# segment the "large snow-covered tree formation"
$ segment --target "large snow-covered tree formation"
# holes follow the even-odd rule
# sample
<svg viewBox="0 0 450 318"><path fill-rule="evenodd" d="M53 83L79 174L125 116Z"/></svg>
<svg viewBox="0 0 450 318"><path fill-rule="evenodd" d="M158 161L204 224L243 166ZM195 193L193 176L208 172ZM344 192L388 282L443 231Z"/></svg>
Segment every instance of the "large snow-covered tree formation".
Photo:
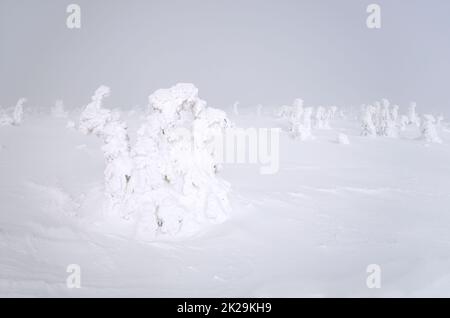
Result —
<svg viewBox="0 0 450 318"><path fill-rule="evenodd" d="M204 224L221 222L225 220L230 208L228 200L229 184L218 177L219 166L215 138L230 126L226 114L220 110L208 107L206 103L198 97L198 90L193 84L178 84L171 88L158 90L149 97L149 116L139 130L135 145L130 146L126 126L115 113L102 107L103 98L109 95L109 88L100 87L81 116L80 129L84 132L97 134L104 139L104 150L107 163L106 175L106 191L111 203L110 209L124 218L135 221L137 234L153 237L161 233L173 235L194 232Z"/></svg>

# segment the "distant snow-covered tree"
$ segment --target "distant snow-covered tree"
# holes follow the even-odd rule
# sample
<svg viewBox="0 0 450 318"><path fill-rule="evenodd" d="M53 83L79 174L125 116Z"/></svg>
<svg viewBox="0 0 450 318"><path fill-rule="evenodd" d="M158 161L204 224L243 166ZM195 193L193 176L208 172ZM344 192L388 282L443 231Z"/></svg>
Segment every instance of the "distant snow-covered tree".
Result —
<svg viewBox="0 0 450 318"><path fill-rule="evenodd" d="M12 125L13 120L1 106L0 109L0 126Z"/></svg>
<svg viewBox="0 0 450 318"><path fill-rule="evenodd" d="M400 118L399 124L400 130L404 131L409 124L409 117L406 115L401 115Z"/></svg>
<svg viewBox="0 0 450 318"><path fill-rule="evenodd" d="M57 100L51 110L51 113L53 117L58 118L67 118L68 114L65 110L65 108L64 104L62 100Z"/></svg>
<svg viewBox="0 0 450 318"><path fill-rule="evenodd" d="M20 98L17 103L14 109L12 119L12 125L16 125L17 126L21 124L23 120L24 109L24 105L27 100L25 99L27 98Z"/></svg>
<svg viewBox="0 0 450 318"><path fill-rule="evenodd" d="M337 138L337 142L342 145L349 145L350 143L349 139L347 135L343 133L339 133Z"/></svg>
<svg viewBox="0 0 450 318"><path fill-rule="evenodd" d="M240 103L241 102L237 101L233 104L233 112L235 116L239 116L239 107Z"/></svg>
<svg viewBox="0 0 450 318"><path fill-rule="evenodd" d="M260 117L262 116L262 112L263 106L260 104L258 104L257 107L257 116Z"/></svg>
<svg viewBox="0 0 450 318"><path fill-rule="evenodd" d="M436 121L436 125L438 128L442 127L442 124L444 120L444 116L441 114L437 116Z"/></svg>
<svg viewBox="0 0 450 318"><path fill-rule="evenodd" d="M392 121L397 122L399 118L399 106L397 105L393 105L391 109L391 113L390 114Z"/></svg>
<svg viewBox="0 0 450 318"><path fill-rule="evenodd" d="M290 117L292 112L292 107L290 106L284 105L278 108L275 115L277 116L277 117L285 119Z"/></svg>
<svg viewBox="0 0 450 318"><path fill-rule="evenodd" d="M421 123L420 118L417 113L416 111L417 105L415 102L411 102L409 106L408 112L409 124L413 124L417 126L418 127L420 127Z"/></svg>
<svg viewBox="0 0 450 318"><path fill-rule="evenodd" d="M376 127L374 123L374 115L376 111L375 107L371 105L367 106L363 106L363 113L361 119L361 129L362 127L361 135L364 136L375 137L377 134Z"/></svg>
<svg viewBox="0 0 450 318"><path fill-rule="evenodd" d="M442 139L440 138L436 129L436 119L431 115L428 114L423 116L424 120L422 122L421 130L423 139L427 142L430 143L442 143Z"/></svg>
<svg viewBox="0 0 450 318"><path fill-rule="evenodd" d="M336 106L331 106L330 109L330 114L331 120L337 119L336 118L336 117L338 113L338 107Z"/></svg>
<svg viewBox="0 0 450 318"><path fill-rule="evenodd" d="M314 119L314 127L318 129L323 129L324 127L324 121L325 111L324 107L320 106L318 106L316 110L315 116Z"/></svg>
<svg viewBox="0 0 450 318"><path fill-rule="evenodd" d="M308 107L304 108L304 110L302 106L302 116L291 116L291 120L290 123L291 127L290 131L292 136L299 139L303 141L313 138L312 131L312 123L313 107Z"/></svg>
<svg viewBox="0 0 450 318"><path fill-rule="evenodd" d="M383 99L382 102L381 109L379 110L378 117L378 124L377 131L378 135L388 137L394 138L398 136L397 130L396 123L392 118L391 116L390 103L387 99Z"/></svg>

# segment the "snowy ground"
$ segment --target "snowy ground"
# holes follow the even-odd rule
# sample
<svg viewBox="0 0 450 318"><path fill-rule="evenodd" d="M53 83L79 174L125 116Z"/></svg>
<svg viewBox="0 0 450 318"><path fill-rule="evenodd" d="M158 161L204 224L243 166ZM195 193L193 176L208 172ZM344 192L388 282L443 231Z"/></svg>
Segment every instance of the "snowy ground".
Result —
<svg viewBox="0 0 450 318"><path fill-rule="evenodd" d="M146 242L136 240L130 230L119 232L114 224L106 224L98 212L101 206L104 162L99 140L66 128L66 120L39 115L25 117L22 127L0 127L0 296L58 296L69 297L92 296L210 297L383 296L450 296L450 133L442 132L444 144L427 146L410 131L400 139L359 137L358 121L344 120L332 123L334 130L314 132L316 140L305 142L290 139L284 132L281 136L280 171L274 175L260 175L256 166L226 165L222 176L232 184L233 211L230 220L223 224L210 227L195 237L185 240ZM280 127L281 123L269 116L244 115L233 119L240 126ZM68 289L66 285L68 264L80 264L82 271L82 289ZM366 285L368 264L380 264L382 271L382 289L368 289ZM335 142L338 132L348 133L351 144L346 147Z"/></svg>

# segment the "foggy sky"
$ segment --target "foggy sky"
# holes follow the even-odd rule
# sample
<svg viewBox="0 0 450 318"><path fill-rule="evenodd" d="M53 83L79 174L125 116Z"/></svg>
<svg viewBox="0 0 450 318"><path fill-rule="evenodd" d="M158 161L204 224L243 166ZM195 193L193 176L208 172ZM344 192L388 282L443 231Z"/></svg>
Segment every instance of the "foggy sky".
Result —
<svg viewBox="0 0 450 318"><path fill-rule="evenodd" d="M79 106L88 103L95 89L102 84L110 86L113 94L107 105L122 107L147 104L148 95L159 88L168 87L178 82L193 82L200 90L200 96L212 106L225 108L237 100L247 106L290 104L295 97L302 97L308 105L357 105L385 97L405 108L410 100L416 100L420 110L450 114L449 86L450 62L450 0L340 0L114 0L0 0L0 105L11 107L20 96L28 97L29 105L50 106L60 97L70 106ZM379 3L382 9L382 27L379 31L366 28L366 6L371 3ZM71 30L66 27L66 6L74 2L81 6L81 30Z"/></svg>

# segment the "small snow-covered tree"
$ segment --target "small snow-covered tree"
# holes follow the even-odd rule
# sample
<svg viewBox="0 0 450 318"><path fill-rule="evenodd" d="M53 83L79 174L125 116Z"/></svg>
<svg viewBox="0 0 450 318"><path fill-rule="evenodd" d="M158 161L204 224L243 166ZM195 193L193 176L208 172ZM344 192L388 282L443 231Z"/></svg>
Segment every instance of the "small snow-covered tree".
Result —
<svg viewBox="0 0 450 318"><path fill-rule="evenodd" d="M390 104L388 100L384 99L382 101L382 105L378 115L378 124L377 131L378 135L388 137L394 138L398 135L395 121L392 119L391 115Z"/></svg>
<svg viewBox="0 0 450 318"><path fill-rule="evenodd" d="M263 116L262 115L263 106L260 104L258 104L257 107L257 116L259 117Z"/></svg>
<svg viewBox="0 0 450 318"><path fill-rule="evenodd" d="M326 108L328 109L325 109L322 119L322 125L323 129L331 129L330 124L331 119L332 121L333 116L333 112L331 108Z"/></svg>
<svg viewBox="0 0 450 318"><path fill-rule="evenodd" d="M392 121L397 122L399 118L399 106L397 105L393 105L391 109L390 115L392 120Z"/></svg>
<svg viewBox="0 0 450 318"><path fill-rule="evenodd" d="M331 106L330 109L330 119L332 120L336 119L336 117L338 113L338 107L336 106Z"/></svg>
<svg viewBox="0 0 450 318"><path fill-rule="evenodd" d="M277 117L285 119L289 119L292 113L292 106L283 105L277 110L276 115Z"/></svg>
<svg viewBox="0 0 450 318"><path fill-rule="evenodd" d="M376 111L375 107L371 105L367 106L364 106L363 113L361 119L361 129L362 127L361 135L364 136L374 137L378 134L377 133L373 118Z"/></svg>
<svg viewBox="0 0 450 318"><path fill-rule="evenodd" d="M0 126L12 125L12 119L2 107L0 107Z"/></svg>
<svg viewBox="0 0 450 318"><path fill-rule="evenodd" d="M324 107L320 106L318 106L316 110L315 116L314 127L318 129L323 129L324 123L325 110Z"/></svg>
<svg viewBox="0 0 450 318"><path fill-rule="evenodd" d="M444 116L441 114L437 116L436 121L436 126L439 128L443 127L442 126L442 124L444 120Z"/></svg>
<svg viewBox="0 0 450 318"><path fill-rule="evenodd" d="M132 170L132 164L130 156L130 144L126 124L120 120L120 116L119 112L103 108L103 100L110 95L110 89L105 86L101 86L96 91L92 98L91 103L87 105L81 115L79 128L82 133L96 135L102 139L104 144L102 148L106 162L105 179L106 194L110 200L110 210L124 214L121 210L122 204L126 199L128 193Z"/></svg>
<svg viewBox="0 0 450 318"><path fill-rule="evenodd" d="M350 143L349 139L347 135L343 133L339 133L337 138L337 142L342 145L349 145Z"/></svg>
<svg viewBox="0 0 450 318"><path fill-rule="evenodd" d="M413 124L417 126L418 127L420 127L421 123L420 118L417 113L416 110L417 105L415 102L411 102L409 107L408 112L409 124Z"/></svg>
<svg viewBox="0 0 450 318"><path fill-rule="evenodd" d="M291 117L291 133L294 138L298 138L303 141L313 138L312 131L312 123L313 107L307 107L302 110L302 115L300 118L296 117Z"/></svg>
<svg viewBox="0 0 450 318"><path fill-rule="evenodd" d="M302 117L304 114L304 102L302 99L298 98L294 100L293 104L290 108L290 113L288 114L290 117L291 121L296 122L300 121Z"/></svg>
<svg viewBox="0 0 450 318"><path fill-rule="evenodd" d="M51 110L51 113L53 117L58 118L67 118L68 114L65 110L65 108L64 104L62 100L57 100Z"/></svg>
<svg viewBox="0 0 450 318"><path fill-rule="evenodd" d="M239 107L240 103L241 102L237 101L233 104L233 112L235 116L239 116Z"/></svg>
<svg viewBox="0 0 450 318"><path fill-rule="evenodd" d="M27 101L26 98L20 98L17 103L14 109L12 119L12 125L16 125L17 126L21 124L23 120L24 108L23 110L25 102Z"/></svg>
<svg viewBox="0 0 450 318"><path fill-rule="evenodd" d="M422 132L422 136L425 141L429 143L442 143L442 139L440 138L436 129L436 119L431 115L423 115L424 119L422 122L421 130Z"/></svg>
<svg viewBox="0 0 450 318"><path fill-rule="evenodd" d="M405 115L401 115L400 118L399 127L400 125L400 130L404 131L409 124L409 117Z"/></svg>

